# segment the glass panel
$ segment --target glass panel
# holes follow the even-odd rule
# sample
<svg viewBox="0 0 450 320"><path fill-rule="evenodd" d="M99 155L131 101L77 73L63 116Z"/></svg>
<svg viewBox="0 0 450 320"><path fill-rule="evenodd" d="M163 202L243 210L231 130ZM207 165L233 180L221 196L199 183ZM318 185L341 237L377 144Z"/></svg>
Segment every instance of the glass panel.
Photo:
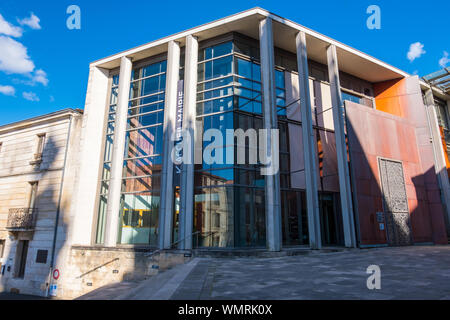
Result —
<svg viewBox="0 0 450 320"><path fill-rule="evenodd" d="M213 57L217 57L232 53L232 42L228 42L226 43L220 44L213 47Z"/></svg>
<svg viewBox="0 0 450 320"><path fill-rule="evenodd" d="M197 99L198 101L216 98L233 94L233 87L225 87L227 88L223 88L215 90L211 90L201 93L197 94Z"/></svg>
<svg viewBox="0 0 450 320"><path fill-rule="evenodd" d="M198 81L202 81L209 80L231 74L232 68L232 61L233 59L231 55L226 57L210 61L199 65L198 73Z"/></svg>
<svg viewBox="0 0 450 320"><path fill-rule="evenodd" d="M218 112L232 110L233 108L233 99L232 97L229 97L225 98L221 98L204 102L198 103L197 104L197 114L199 115L212 113L216 113Z"/></svg>
<svg viewBox="0 0 450 320"><path fill-rule="evenodd" d="M98 215L97 226L96 243L103 243L104 241L104 236L106 224L106 217L107 201L107 197L101 194L100 199L99 210Z"/></svg>
<svg viewBox="0 0 450 320"><path fill-rule="evenodd" d="M106 138L105 150L104 159L105 163L107 160L108 162L111 161L112 157L113 139L113 135L107 135Z"/></svg>
<svg viewBox="0 0 450 320"><path fill-rule="evenodd" d="M235 228L237 229L236 236L237 241L236 246L244 247L249 246L265 246L266 233L265 230L265 216L264 189L255 189L240 187L236 187L235 196Z"/></svg>
<svg viewBox="0 0 450 320"><path fill-rule="evenodd" d="M147 176L155 174L160 174L162 166L162 156L157 156L155 157L142 158L131 160L125 160L124 170L123 177L143 176Z"/></svg>
<svg viewBox="0 0 450 320"><path fill-rule="evenodd" d="M284 72L282 71L276 70L275 74L276 82L276 87L279 88L285 88L285 83Z"/></svg>
<svg viewBox="0 0 450 320"><path fill-rule="evenodd" d="M149 244L156 247L158 239L158 222L160 198L159 193L143 192L145 193L133 194L126 194L122 195L121 225L119 235L119 242L122 244Z"/></svg>
<svg viewBox="0 0 450 320"><path fill-rule="evenodd" d="M162 150L162 126L157 126L128 132L126 137L128 149L127 158L131 158L157 154L161 154Z"/></svg>
<svg viewBox="0 0 450 320"><path fill-rule="evenodd" d="M136 117L129 118L128 121L127 125L128 125L127 129L133 129L141 127L144 127L157 124L163 124L164 120L164 113L161 111L157 112L155 112L149 113Z"/></svg>
<svg viewBox="0 0 450 320"><path fill-rule="evenodd" d="M116 88L112 88L111 96L110 100L110 104L114 105L117 104L118 90L117 86Z"/></svg>
<svg viewBox="0 0 450 320"><path fill-rule="evenodd" d="M233 247L234 241L233 220L233 197L232 188L219 188L197 189L194 198L194 231L201 232L194 237L194 247Z"/></svg>
<svg viewBox="0 0 450 320"><path fill-rule="evenodd" d="M142 106L130 108L128 111L128 115L130 116L139 114L146 113L159 110L163 110L164 108L164 104L165 103L162 102L158 103L153 103L149 105ZM147 99L142 99L133 101L132 106L137 105L137 102L140 101L150 99L152 98L145 98ZM156 101L161 101L158 96L155 96L154 99Z"/></svg>
<svg viewBox="0 0 450 320"><path fill-rule="evenodd" d="M362 97L346 92L341 92L342 94L342 99L357 103L358 104L364 105L372 108L373 106L373 101L370 99Z"/></svg>
<svg viewBox="0 0 450 320"><path fill-rule="evenodd" d="M237 74L244 77L249 79L253 79L252 76L252 63L249 61L248 61L241 59L237 59Z"/></svg>
<svg viewBox="0 0 450 320"><path fill-rule="evenodd" d="M233 77L225 77L227 78L223 78L206 82L197 85L197 91L202 91L211 89L228 85L232 83L233 81Z"/></svg>
<svg viewBox="0 0 450 320"><path fill-rule="evenodd" d="M222 44L221 44L211 47L206 48L202 50L200 50L199 55L199 61L207 60L228 54L232 53L233 46L233 42L227 42Z"/></svg>
<svg viewBox="0 0 450 320"><path fill-rule="evenodd" d="M140 191L149 191L154 190L152 189L158 190L160 189L161 179L160 175L151 175L153 176L146 177L134 178L124 179L122 185L122 192L129 193L134 193Z"/></svg>
<svg viewBox="0 0 450 320"><path fill-rule="evenodd" d="M305 245L309 244L308 222L307 219L305 192L288 191L282 191L282 226L283 232L282 236L283 240L283 245Z"/></svg>

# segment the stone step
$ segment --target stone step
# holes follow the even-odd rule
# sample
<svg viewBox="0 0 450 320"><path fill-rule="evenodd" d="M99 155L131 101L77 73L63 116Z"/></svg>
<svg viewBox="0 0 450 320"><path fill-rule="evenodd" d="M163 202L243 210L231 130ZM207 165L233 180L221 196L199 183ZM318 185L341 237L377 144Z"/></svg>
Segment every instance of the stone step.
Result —
<svg viewBox="0 0 450 320"><path fill-rule="evenodd" d="M193 257L206 257L210 258L233 257L246 257L267 258L280 257L302 255L307 255L321 253L329 253L340 252L348 250L353 250L348 248L340 247L332 247L324 248L320 250L312 250L308 247L297 247L293 248L285 248L281 251L277 252L271 252L266 249L254 249L256 248L248 249L196 249L192 250Z"/></svg>
<svg viewBox="0 0 450 320"><path fill-rule="evenodd" d="M200 259L194 259L185 264L180 264L168 270L161 272L147 280L143 281L137 286L131 290L123 294L117 296L112 300L169 300L179 286L195 267L198 263Z"/></svg>

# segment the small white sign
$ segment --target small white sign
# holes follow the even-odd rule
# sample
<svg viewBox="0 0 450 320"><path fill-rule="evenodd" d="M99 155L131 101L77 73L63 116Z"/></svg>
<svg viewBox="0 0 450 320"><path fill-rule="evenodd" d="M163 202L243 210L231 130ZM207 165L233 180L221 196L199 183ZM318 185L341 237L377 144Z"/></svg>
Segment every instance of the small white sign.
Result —
<svg viewBox="0 0 450 320"><path fill-rule="evenodd" d="M54 284L50 286L50 288L49 292L50 296L55 297L57 296L57 286L58 285Z"/></svg>

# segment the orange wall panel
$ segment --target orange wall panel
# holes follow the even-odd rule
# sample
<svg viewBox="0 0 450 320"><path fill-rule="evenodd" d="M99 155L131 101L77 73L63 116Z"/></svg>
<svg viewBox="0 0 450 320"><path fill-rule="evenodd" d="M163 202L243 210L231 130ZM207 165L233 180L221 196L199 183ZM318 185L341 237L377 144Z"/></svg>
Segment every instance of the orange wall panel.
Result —
<svg viewBox="0 0 450 320"><path fill-rule="evenodd" d="M386 112L396 116L402 117L406 117L406 111L407 105L403 98L406 94L406 83L405 79L397 79L379 83L375 83L373 86L375 95L376 109L380 111Z"/></svg>

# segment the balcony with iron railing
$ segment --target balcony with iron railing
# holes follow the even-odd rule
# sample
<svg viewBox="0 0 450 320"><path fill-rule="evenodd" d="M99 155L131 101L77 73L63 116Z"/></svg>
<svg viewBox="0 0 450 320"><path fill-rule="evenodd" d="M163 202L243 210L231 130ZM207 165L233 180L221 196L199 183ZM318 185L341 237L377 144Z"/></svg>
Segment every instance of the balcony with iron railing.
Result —
<svg viewBox="0 0 450 320"><path fill-rule="evenodd" d="M6 229L10 231L33 231L35 227L37 213L37 209L31 208L10 208L9 211Z"/></svg>

